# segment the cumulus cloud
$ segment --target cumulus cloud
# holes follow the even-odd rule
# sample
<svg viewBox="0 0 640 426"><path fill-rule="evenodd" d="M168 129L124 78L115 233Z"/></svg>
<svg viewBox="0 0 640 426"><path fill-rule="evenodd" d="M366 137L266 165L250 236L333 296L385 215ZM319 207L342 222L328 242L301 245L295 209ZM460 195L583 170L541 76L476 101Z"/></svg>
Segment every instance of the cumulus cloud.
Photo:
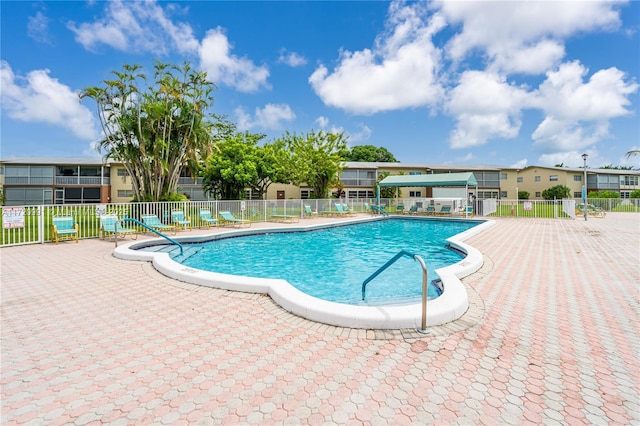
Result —
<svg viewBox="0 0 640 426"><path fill-rule="evenodd" d="M51 77L48 69L30 71L25 77L16 76L11 67L6 61L0 61L0 79L2 109L10 118L25 122L42 122L66 128L79 138L87 140L95 140L98 136L94 119L90 111L81 104L77 93L67 86L62 84L56 79Z"/></svg>
<svg viewBox="0 0 640 426"><path fill-rule="evenodd" d="M350 143L366 141L371 137L372 131L368 126L364 124L359 124L359 130L355 132L351 132L348 134Z"/></svg>
<svg viewBox="0 0 640 426"><path fill-rule="evenodd" d="M536 146L544 151L563 151L580 150L597 143L609 135L609 120L630 114L630 106L629 95L638 91L638 83L625 81L625 74L616 68L612 68L596 71L585 84L584 80L588 70L577 61L561 65L557 70L548 72L546 79L533 94L533 105L541 109L546 115L532 135Z"/></svg>
<svg viewBox="0 0 640 426"><path fill-rule="evenodd" d="M97 46L102 44L121 51L150 52L160 55L164 55L175 49L184 54L196 52L199 44L193 33L192 29L187 23L174 23L163 8L154 1L126 2L116 0L106 3L105 16L93 22L77 24L73 22L68 23L68 28L75 33L76 41L83 45L87 50L95 50Z"/></svg>
<svg viewBox="0 0 640 426"><path fill-rule="evenodd" d="M279 63L283 63L291 67L297 67L305 65L307 61L305 57L297 53L293 52L289 52L285 49L282 49L279 56L278 61Z"/></svg>
<svg viewBox="0 0 640 426"><path fill-rule="evenodd" d="M520 169L521 169L527 166L528 162L529 161L525 158L518 161L510 166L511 168Z"/></svg>
<svg viewBox="0 0 640 426"><path fill-rule="evenodd" d="M440 52L434 45L431 38L444 25L437 15L431 19L427 19L425 3L415 3L408 7L400 3L392 3L389 10L388 29L378 37L373 48L354 52L342 51L337 65L331 72L326 65L319 65L309 78L312 88L325 104L343 109L350 112L368 114L384 111L436 104L443 94L436 77L440 59Z"/></svg>
<svg viewBox="0 0 640 426"><path fill-rule="evenodd" d="M526 90L507 83L504 78L492 73L477 71L466 71L462 76L459 83L451 92L450 98L446 104L446 111L456 118L456 127L450 137L450 144L452 148L463 148L482 145L492 138L512 138L518 135L521 124L521 109L527 98Z"/></svg>
<svg viewBox="0 0 640 426"><path fill-rule="evenodd" d="M222 29L220 27L208 31L201 44L199 51L201 69L207 72L209 80L227 85L233 87L242 92L256 92L262 87L266 88L270 87L267 81L269 74L267 66L257 66L250 59L231 54L232 47Z"/></svg>
<svg viewBox="0 0 640 426"><path fill-rule="evenodd" d="M445 49L448 56L457 62L475 50L481 50L490 63L489 68L496 71L538 74L560 63L565 54L563 43L564 39L577 33L598 30L613 30L618 28L621 23L618 11L614 8L623 1L555 2L455 2L440 0L435 4L448 22L454 25L460 24L463 28L447 44Z"/></svg>
<svg viewBox="0 0 640 426"><path fill-rule="evenodd" d="M256 108L253 117L242 108L236 108L235 112L239 130L249 130L254 128L258 128L268 130L278 130L283 128L284 123L293 121L296 116L289 106L285 104L268 104L261 108Z"/></svg>
<svg viewBox="0 0 640 426"><path fill-rule="evenodd" d="M315 122L320 128L321 129L326 129L329 124L329 120L327 117L321 116L315 120Z"/></svg>

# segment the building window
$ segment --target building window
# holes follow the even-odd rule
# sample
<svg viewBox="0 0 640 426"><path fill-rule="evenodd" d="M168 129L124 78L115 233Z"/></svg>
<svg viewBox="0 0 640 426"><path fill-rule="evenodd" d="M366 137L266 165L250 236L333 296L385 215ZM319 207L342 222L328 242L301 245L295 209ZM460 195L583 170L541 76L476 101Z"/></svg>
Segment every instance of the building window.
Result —
<svg viewBox="0 0 640 426"><path fill-rule="evenodd" d="M621 185L630 186L638 186L639 178L638 176L621 176L620 179L620 183Z"/></svg>
<svg viewBox="0 0 640 426"><path fill-rule="evenodd" d="M620 191L620 197L623 199L629 199L630 197L631 192L629 191Z"/></svg>
<svg viewBox="0 0 640 426"><path fill-rule="evenodd" d="M311 189L303 189L305 190L301 190L300 195L301 193L301 199L310 199L314 191Z"/></svg>
<svg viewBox="0 0 640 426"><path fill-rule="evenodd" d="M418 171L413 171L409 172L409 175L422 175L422 172Z"/></svg>
<svg viewBox="0 0 640 426"><path fill-rule="evenodd" d="M117 197L120 198L131 198L135 195L134 194L133 190L117 190Z"/></svg>
<svg viewBox="0 0 640 426"><path fill-rule="evenodd" d="M409 193L409 197L412 198L417 198L422 197L421 192L422 191L410 191Z"/></svg>
<svg viewBox="0 0 640 426"><path fill-rule="evenodd" d="M582 180L582 175L573 175L573 180L576 182L581 182Z"/></svg>
<svg viewBox="0 0 640 426"><path fill-rule="evenodd" d="M582 196L582 195L581 191L577 191L579 192L574 192L574 193L573 197L576 198L581 198Z"/></svg>
<svg viewBox="0 0 640 426"><path fill-rule="evenodd" d="M536 198L540 198L541 196L541 192L535 192L535 196Z"/></svg>
<svg viewBox="0 0 640 426"><path fill-rule="evenodd" d="M553 181L558 181L558 175L550 175L549 178L550 181L555 182Z"/></svg>
<svg viewBox="0 0 640 426"><path fill-rule="evenodd" d="M539 182L541 181L541 177L539 176L535 176L535 182Z"/></svg>
<svg viewBox="0 0 640 426"><path fill-rule="evenodd" d="M117 168L117 176L122 177L124 177L129 176L129 175L126 169L122 168Z"/></svg>
<svg viewBox="0 0 640 426"><path fill-rule="evenodd" d="M518 183L523 183L523 177L518 177L517 180Z"/></svg>
<svg viewBox="0 0 640 426"><path fill-rule="evenodd" d="M500 180L508 180L508 176L507 173L500 173Z"/></svg>
<svg viewBox="0 0 640 426"><path fill-rule="evenodd" d="M500 193L501 198L507 198L507 191L501 191L501 195Z"/></svg>

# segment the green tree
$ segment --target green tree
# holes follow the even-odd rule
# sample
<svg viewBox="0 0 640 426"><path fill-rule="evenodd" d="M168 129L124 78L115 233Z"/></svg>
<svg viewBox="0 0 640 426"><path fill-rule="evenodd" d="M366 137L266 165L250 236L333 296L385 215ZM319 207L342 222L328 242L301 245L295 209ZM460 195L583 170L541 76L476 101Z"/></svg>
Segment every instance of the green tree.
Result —
<svg viewBox="0 0 640 426"><path fill-rule="evenodd" d="M393 154L383 147L376 147L372 145L358 145L351 148L345 155L345 161L362 162L397 162L397 161Z"/></svg>
<svg viewBox="0 0 640 426"><path fill-rule="evenodd" d="M543 191L541 195L545 200L549 200L560 199L570 198L571 191L569 187L562 185L557 185Z"/></svg>
<svg viewBox="0 0 640 426"><path fill-rule="evenodd" d="M257 192L260 198L265 198L269 186L273 183L290 183L293 177L291 165L291 156L282 140L277 140L271 143L265 143L262 147L258 147L256 162L258 178L256 182L250 184L253 190Z"/></svg>
<svg viewBox="0 0 640 426"><path fill-rule="evenodd" d="M216 154L212 155L207 159L205 169L203 173L203 188L205 192L218 199L243 199L245 195L245 188L256 184L259 180L260 148L256 145L266 136L262 134L254 134L237 132L218 143Z"/></svg>
<svg viewBox="0 0 640 426"><path fill-rule="evenodd" d="M186 167L195 175L201 162L212 150L216 141L231 131L232 125L207 111L213 104L214 84L206 80L206 73L193 70L188 63L178 66L156 62L152 79L148 79L139 65L124 65L122 71L114 71L115 79L103 81L103 85L86 88L80 95L81 99L90 98L96 101L99 117L105 137L98 143L98 151L106 153L105 158L121 162L131 178L136 200L160 201L169 198L169 194L176 192L181 171Z"/></svg>
<svg viewBox="0 0 640 426"><path fill-rule="evenodd" d="M521 200L528 200L530 196L530 193L527 191L518 191L518 199Z"/></svg>
<svg viewBox="0 0 640 426"><path fill-rule="evenodd" d="M629 197L633 199L640 199L640 189L636 189L638 190L634 190L630 193Z"/></svg>
<svg viewBox="0 0 640 426"><path fill-rule="evenodd" d="M291 181L295 184L306 183L314 192L316 198L327 198L330 188L338 183L343 161L342 153L346 150L346 140L343 133L319 132L312 131L304 135L287 132L282 139L291 154Z"/></svg>
<svg viewBox="0 0 640 426"><path fill-rule="evenodd" d="M612 191L593 191L588 193L588 198L620 198L620 194L618 192Z"/></svg>
<svg viewBox="0 0 640 426"><path fill-rule="evenodd" d="M392 187L380 187L380 198L394 198L395 194L396 188ZM376 197L379 184L378 183L391 174L387 172L381 172L378 176L376 183L373 188L374 194Z"/></svg>

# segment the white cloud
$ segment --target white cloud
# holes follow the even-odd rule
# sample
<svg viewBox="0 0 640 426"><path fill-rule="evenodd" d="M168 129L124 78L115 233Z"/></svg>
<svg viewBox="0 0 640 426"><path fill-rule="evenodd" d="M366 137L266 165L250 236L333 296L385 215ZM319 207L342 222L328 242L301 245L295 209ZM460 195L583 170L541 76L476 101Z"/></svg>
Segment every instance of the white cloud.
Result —
<svg viewBox="0 0 640 426"><path fill-rule="evenodd" d="M517 136L521 125L521 109L527 98L527 94L525 90L509 84L498 75L479 71L466 71L462 76L458 85L451 92L450 98L445 107L448 113L456 118L456 127L450 137L450 144L452 148L464 148L485 144L490 138L512 138Z"/></svg>
<svg viewBox="0 0 640 426"><path fill-rule="evenodd" d="M446 47L447 54L457 62L476 49L481 49L490 63L490 69L497 71L528 73L540 73L559 63L565 55L562 40L577 33L598 30L615 30L621 25L619 13L615 8L624 1L582 1L542 2L538 1L508 2L461 2L440 0L436 4L439 10L450 24L462 24L462 30L451 39Z"/></svg>
<svg viewBox="0 0 640 426"><path fill-rule="evenodd" d="M562 64L556 71L547 72L547 78L533 94L533 105L542 110L546 116L532 135L536 146L545 151L565 151L580 150L598 143L609 135L609 120L630 114L628 108L631 104L628 97L639 89L636 82L625 82L625 74L615 68L601 70L592 75L588 82L583 82L588 70L577 62Z"/></svg>
<svg viewBox="0 0 640 426"><path fill-rule="evenodd" d="M248 130L256 128L271 130L277 130L283 128L283 123L293 121L296 116L289 106L284 104L268 104L261 108L256 108L255 113L253 117L242 108L236 108L235 113L238 124L238 129L243 130Z"/></svg>
<svg viewBox="0 0 640 426"><path fill-rule="evenodd" d="M305 65L307 61L305 57L294 52L289 52L285 49L282 49L279 56L278 61L279 63L283 63L291 67L297 67Z"/></svg>
<svg viewBox="0 0 640 426"><path fill-rule="evenodd" d="M521 169L527 166L528 162L529 161L525 158L518 161L510 166L512 168Z"/></svg>
<svg viewBox="0 0 640 426"><path fill-rule="evenodd" d="M37 11L36 15L28 18L27 29L27 33L29 37L38 42L42 43L51 44L49 32L49 18L44 15L41 11Z"/></svg>
<svg viewBox="0 0 640 426"><path fill-rule="evenodd" d="M258 90L262 87L269 88L267 81L269 76L269 72L266 66L257 66L250 60L246 58L240 58L230 53L232 47L222 29L219 27L208 31L202 42L199 53L201 63L200 64L201 69L207 72L209 80L218 83L222 83L233 87L242 92L254 92Z"/></svg>
<svg viewBox="0 0 640 426"><path fill-rule="evenodd" d="M430 38L442 27L442 21L436 16L431 20L427 20L425 3L415 3L410 6L394 2L389 9L388 30L379 36L373 49L366 49L354 52L345 51L341 52L339 63L331 73L325 65L319 65L309 79L310 84L325 104L356 113L369 114L384 111L437 104L442 95L442 90L437 81L436 74L439 66L440 52L434 46Z"/></svg>
<svg viewBox="0 0 640 426"><path fill-rule="evenodd" d="M329 120L327 117L321 116L315 120L315 122L320 128L321 129L326 129L326 128L329 124Z"/></svg>
<svg viewBox="0 0 640 426"><path fill-rule="evenodd" d="M173 23L163 8L154 1L145 1L125 2L117 0L106 3L106 13L104 17L92 23L82 23L77 25L73 22L68 23L68 28L75 33L77 41L89 50L93 50L98 46L103 44L122 51L149 52L160 55L164 55L175 49L184 54L193 53L197 51L199 44L190 26L184 23Z"/></svg>
<svg viewBox="0 0 640 426"><path fill-rule="evenodd" d="M364 124L360 124L359 127L359 131L358 131L354 133L349 133L349 141L350 143L366 141L367 140L371 137L372 131L368 126Z"/></svg>
<svg viewBox="0 0 640 426"><path fill-rule="evenodd" d="M16 77L7 61L0 61L0 80L2 109L10 118L25 122L46 123L66 128L79 138L87 140L95 140L98 136L94 119L89 109L81 105L78 94L49 75L51 71L47 69L30 71L25 77Z"/></svg>

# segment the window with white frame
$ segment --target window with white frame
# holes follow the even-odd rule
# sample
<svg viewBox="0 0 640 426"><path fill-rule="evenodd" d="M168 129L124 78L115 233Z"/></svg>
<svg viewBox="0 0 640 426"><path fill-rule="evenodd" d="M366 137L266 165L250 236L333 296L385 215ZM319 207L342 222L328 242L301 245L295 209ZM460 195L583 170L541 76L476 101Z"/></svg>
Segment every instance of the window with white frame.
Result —
<svg viewBox="0 0 640 426"><path fill-rule="evenodd" d="M553 181L557 181L559 180L558 175L550 175L549 178L550 181L555 182Z"/></svg>
<svg viewBox="0 0 640 426"><path fill-rule="evenodd" d="M582 175L573 175L573 180L576 182L581 182L582 180Z"/></svg>
<svg viewBox="0 0 640 426"><path fill-rule="evenodd" d="M523 183L524 179L523 181L523 177L518 177L517 180L518 183Z"/></svg>
<svg viewBox="0 0 640 426"><path fill-rule="evenodd" d="M409 191L409 197L412 198L417 198L422 197L421 191Z"/></svg>
<svg viewBox="0 0 640 426"><path fill-rule="evenodd" d="M541 177L539 176L535 176L535 182L539 182L541 181Z"/></svg>

